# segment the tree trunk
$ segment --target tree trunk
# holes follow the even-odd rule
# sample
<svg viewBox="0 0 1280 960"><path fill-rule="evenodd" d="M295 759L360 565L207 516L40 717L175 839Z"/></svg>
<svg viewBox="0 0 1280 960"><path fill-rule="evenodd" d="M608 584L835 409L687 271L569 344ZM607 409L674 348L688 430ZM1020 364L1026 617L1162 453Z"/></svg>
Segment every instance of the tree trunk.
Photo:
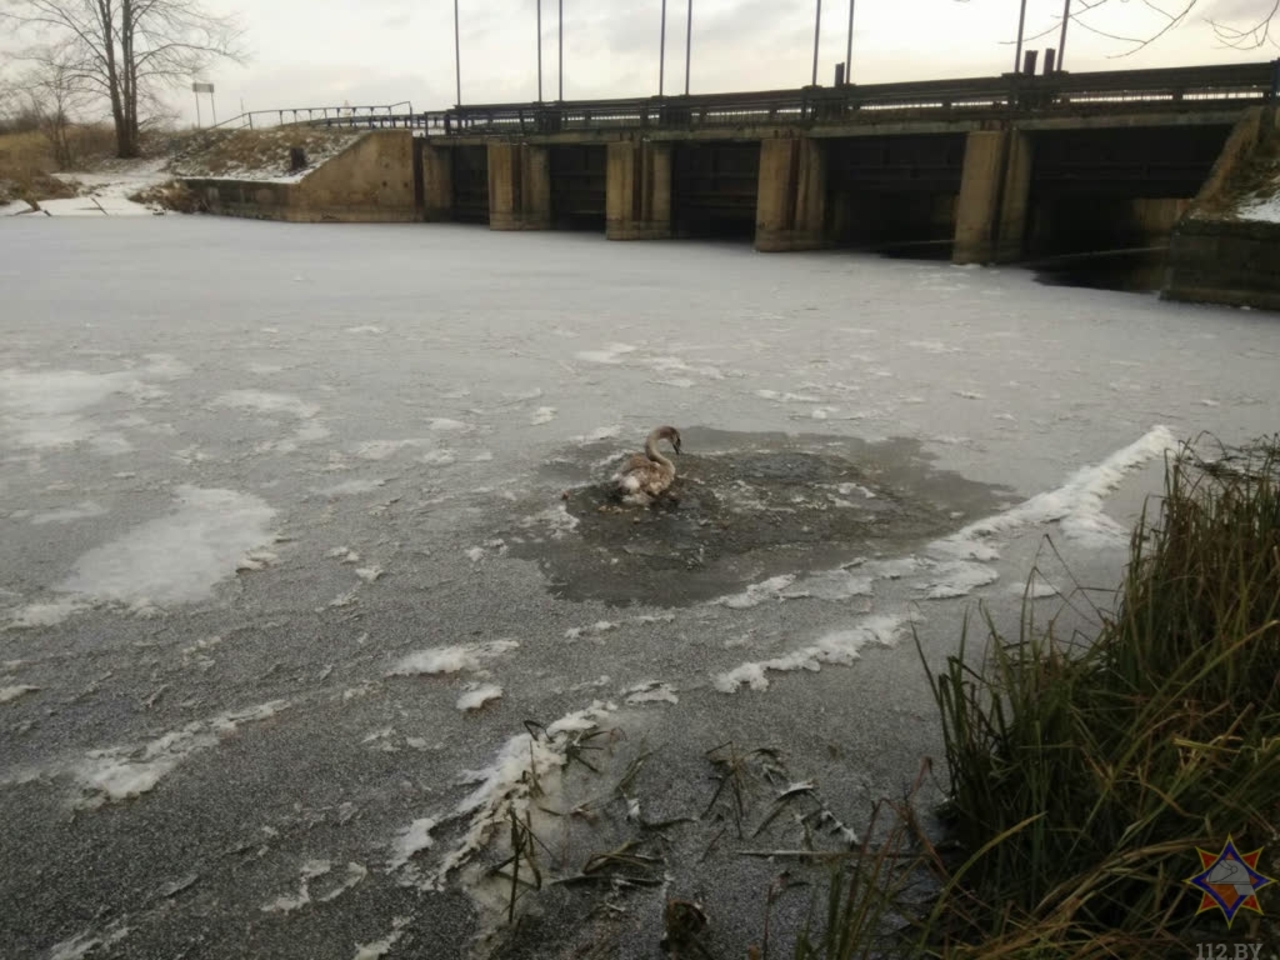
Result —
<svg viewBox="0 0 1280 960"><path fill-rule="evenodd" d="M120 80L120 72L117 63L115 41L115 20L112 0L97 0L98 27L102 43L102 50L105 56L105 71L117 148L117 156L123 158L131 156L129 149L129 140Z"/></svg>
<svg viewBox="0 0 1280 960"><path fill-rule="evenodd" d="M122 0L120 30L121 54L120 72L122 79L123 137L118 136L121 157L135 157L139 155L138 132L138 115L137 65L134 46L136 29L133 14L132 0Z"/></svg>

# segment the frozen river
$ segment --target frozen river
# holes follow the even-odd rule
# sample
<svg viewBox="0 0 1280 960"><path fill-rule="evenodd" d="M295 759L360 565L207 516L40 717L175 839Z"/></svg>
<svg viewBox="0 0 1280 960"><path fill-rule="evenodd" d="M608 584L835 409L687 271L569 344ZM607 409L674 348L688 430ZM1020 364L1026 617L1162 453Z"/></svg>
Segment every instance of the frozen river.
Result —
<svg viewBox="0 0 1280 960"><path fill-rule="evenodd" d="M981 599L1012 626L1038 552L1037 610L1053 614L1071 585L1114 586L1142 496L1159 490L1162 451L1206 430L1229 442L1275 431L1280 404L1280 324L1273 315L1159 302L1154 296L1041 286L1025 271L966 269L837 253L760 255L743 246L688 243L622 244L571 234L505 234L452 226L307 226L172 216L87 220L22 217L0 223L0 908L0 954L7 958L452 958L493 949L507 956L657 956L664 897L702 901L716 955L740 956L759 939L769 884L792 864L748 852L847 845L879 796L899 794L940 741L912 630L934 665L958 646L963 613ZM667 512L600 513L595 483L664 422L683 432L679 506ZM509 856L512 811L527 815L543 888L524 897L520 936L503 933L508 888L485 871ZM814 891L798 887L775 904L775 937L793 932ZM794 784L811 784L773 820L774 798ZM731 754L744 772L716 794ZM1042 548L1047 533L1071 569Z"/></svg>

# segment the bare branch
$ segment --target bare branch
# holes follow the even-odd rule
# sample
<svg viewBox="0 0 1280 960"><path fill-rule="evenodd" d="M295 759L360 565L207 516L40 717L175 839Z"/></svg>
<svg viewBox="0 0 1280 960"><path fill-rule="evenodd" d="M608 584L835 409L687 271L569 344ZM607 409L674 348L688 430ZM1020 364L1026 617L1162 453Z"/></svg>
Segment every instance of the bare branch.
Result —
<svg viewBox="0 0 1280 960"><path fill-rule="evenodd" d="M1158 0L1141 0L1141 5L1155 17L1158 25L1142 36L1125 35L1105 28L1098 22L1098 17L1105 16L1105 8L1111 6L1111 0L1077 0L1069 20L1092 34L1128 46L1122 52L1108 55L1109 60L1129 56L1151 45L1188 20L1200 0L1178 0L1174 3L1163 3ZM1266 9L1241 27L1206 17L1204 21L1211 26L1218 41L1227 47L1242 50L1256 49L1269 44L1280 46L1271 29L1280 13L1280 0L1262 0ZM1024 42L1034 42L1062 30L1062 18L1058 16L1042 29L1036 29L1023 37ZM1002 45L1012 45L1015 41L1002 41Z"/></svg>
<svg viewBox="0 0 1280 960"><path fill-rule="evenodd" d="M197 78L219 61L246 62L248 57L241 45L244 31L236 18L217 16L205 11L201 0L0 0L0 27L25 35L34 43L17 58L47 72L57 65L58 83L78 99L95 98L109 103L115 128L119 156L137 155L139 131L150 122L170 114L158 91Z"/></svg>
<svg viewBox="0 0 1280 960"><path fill-rule="evenodd" d="M1217 39L1227 46L1237 49L1257 49L1269 43L1275 44L1275 40L1271 37L1270 28L1280 10L1280 0L1274 0L1269 10L1251 25L1241 28L1213 20L1209 20Z"/></svg>

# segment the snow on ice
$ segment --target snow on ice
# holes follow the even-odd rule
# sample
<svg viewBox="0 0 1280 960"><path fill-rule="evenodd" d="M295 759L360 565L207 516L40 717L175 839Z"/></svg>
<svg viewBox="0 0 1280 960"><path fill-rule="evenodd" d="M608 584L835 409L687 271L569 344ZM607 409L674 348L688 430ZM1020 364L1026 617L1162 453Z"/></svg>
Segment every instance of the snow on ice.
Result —
<svg viewBox="0 0 1280 960"><path fill-rule="evenodd" d="M488 702L499 699L503 696L503 688L496 684L481 684L467 690L458 697L456 705L458 710L465 712L477 710L483 707Z"/></svg>
<svg viewBox="0 0 1280 960"><path fill-rule="evenodd" d="M86 552L75 564L72 573L55 589L99 601L115 602L134 607L189 603L209 598L218 582L232 575L245 554L273 540L269 525L276 511L255 495L222 489L205 489L184 485L175 490L178 507L167 516L148 521L118 539Z"/></svg>
<svg viewBox="0 0 1280 960"><path fill-rule="evenodd" d="M1096 465L1082 467L1057 489L1041 493L1015 507L967 526L955 534L929 545L932 554L960 559L993 560L999 555L990 542L991 538L1027 526L1057 522L1067 538L1079 541L1093 547L1112 547L1126 543L1128 530L1105 514L1103 499L1117 488L1128 474L1177 449L1178 441L1169 428L1158 424L1141 437Z"/></svg>
<svg viewBox="0 0 1280 960"><path fill-rule="evenodd" d="M48 774L69 776L78 788L77 807L91 809L141 795L151 790L167 775L194 753L211 748L235 733L244 724L264 721L289 708L289 701L277 700L246 709L225 712L207 720L194 721L139 746L124 746L92 750L76 761L55 763L47 770L32 771L18 776L17 783Z"/></svg>
<svg viewBox="0 0 1280 960"><path fill-rule="evenodd" d="M781 656L764 661L745 663L734 669L713 677L713 688L723 693L734 693L744 684L757 691L765 690L770 685L767 676L768 671L820 670L823 663L847 665L860 658L859 650L868 644L892 647L910 621L905 617L882 615L868 618L861 624L851 629L837 631L824 635L813 643Z"/></svg>
<svg viewBox="0 0 1280 960"><path fill-rule="evenodd" d="M409 862L417 853L432 848L435 842L430 833L437 825L437 819L430 817L423 817L415 820L402 830L392 843L392 855L388 865L388 870L394 872Z"/></svg>
<svg viewBox="0 0 1280 960"><path fill-rule="evenodd" d="M40 688L32 685L12 685L10 686L0 687L0 703L5 703L14 700L27 694L39 691Z"/></svg>
<svg viewBox="0 0 1280 960"><path fill-rule="evenodd" d="M461 672L475 672L481 670L484 661L498 657L519 647L519 642L510 638L482 643L457 645L431 648L411 654L403 658L388 672L386 676L402 676L443 674Z"/></svg>

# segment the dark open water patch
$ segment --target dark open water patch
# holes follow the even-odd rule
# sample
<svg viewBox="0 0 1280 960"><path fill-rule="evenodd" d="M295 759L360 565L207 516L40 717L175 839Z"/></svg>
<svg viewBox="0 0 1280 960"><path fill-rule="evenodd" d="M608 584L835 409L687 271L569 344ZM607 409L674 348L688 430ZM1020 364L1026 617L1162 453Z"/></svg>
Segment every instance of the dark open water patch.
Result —
<svg viewBox="0 0 1280 960"><path fill-rule="evenodd" d="M543 478L565 486L564 498L550 505L543 499L519 502L494 535L505 540L512 555L537 561L554 595L569 600L598 600L612 605L649 604L683 606L742 591L749 585L776 575L828 569L861 555L900 554L998 510L1016 499L1011 489L972 482L955 473L937 469L915 439L893 439L878 443L829 436L741 433L694 427L682 430L684 453L676 459L675 502L651 508L613 508L604 486L614 467L610 456L628 454L615 440L566 448L542 467ZM563 507L560 523L539 522L550 507Z"/></svg>
<svg viewBox="0 0 1280 960"><path fill-rule="evenodd" d="M1167 247L1145 247L1053 255L1030 259L1015 265L1033 272L1037 282L1046 285L1136 293L1153 293L1164 289L1167 272ZM870 250L888 259L902 259L929 262L943 262L951 259L952 245L948 242L918 242L878 245Z"/></svg>
<svg viewBox="0 0 1280 960"><path fill-rule="evenodd" d="M1151 293L1163 289L1166 275L1167 259L1167 247L1106 251L1049 258L1026 264L1035 271L1037 281L1046 285L1109 290L1138 293Z"/></svg>

